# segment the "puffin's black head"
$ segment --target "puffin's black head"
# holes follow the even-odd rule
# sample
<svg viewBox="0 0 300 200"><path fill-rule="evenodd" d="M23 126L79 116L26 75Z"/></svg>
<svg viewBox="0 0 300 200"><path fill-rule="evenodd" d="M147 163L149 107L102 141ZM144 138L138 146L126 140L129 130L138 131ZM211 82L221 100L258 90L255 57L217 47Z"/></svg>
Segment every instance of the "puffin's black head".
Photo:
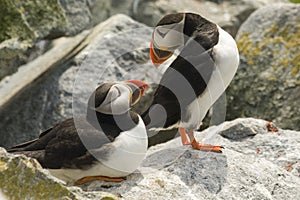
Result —
<svg viewBox="0 0 300 200"><path fill-rule="evenodd" d="M149 85L139 80L128 80L128 81L112 83L105 83L99 86L92 94L89 99L88 104L89 109L95 110L98 112L106 114L122 114L128 111L130 108L132 106L138 102L144 94L145 90L149 88Z"/></svg>

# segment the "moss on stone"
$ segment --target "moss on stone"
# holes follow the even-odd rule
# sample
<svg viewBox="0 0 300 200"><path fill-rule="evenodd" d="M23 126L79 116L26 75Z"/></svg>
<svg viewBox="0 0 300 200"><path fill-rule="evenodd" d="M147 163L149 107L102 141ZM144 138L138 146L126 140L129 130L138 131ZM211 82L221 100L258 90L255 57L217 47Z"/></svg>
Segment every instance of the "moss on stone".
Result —
<svg viewBox="0 0 300 200"><path fill-rule="evenodd" d="M26 40L30 41L40 37L46 37L49 33L58 34L64 30L67 25L67 22L63 11L58 1L56 0L43 1L39 0L22 0L24 1L16 0L15 1L9 0L0 0L0 16L1 20L0 27L0 42L8 39L15 38L21 41Z"/></svg>
<svg viewBox="0 0 300 200"><path fill-rule="evenodd" d="M290 2L295 3L300 3L300 0L289 0Z"/></svg>
<svg viewBox="0 0 300 200"><path fill-rule="evenodd" d="M30 27L34 32L36 37L42 37L46 35L51 31L52 32L59 32L66 27L67 23L62 9L60 6L59 1L55 0L42 1L40 0L28 0L24 1L20 1L14 5L19 8L19 12L21 13L24 20L28 23Z"/></svg>
<svg viewBox="0 0 300 200"><path fill-rule="evenodd" d="M247 20L241 28L237 36L237 43L239 48L241 61L240 67L230 87L227 91L228 96L227 119L233 119L239 117L252 117L268 119L273 121L283 128L299 130L299 114L300 82L300 28L298 7L294 5L288 4L284 6L274 6L273 12L271 12L272 8L265 8L255 14ZM264 11L268 9L270 13ZM257 25L258 21L262 24Z"/></svg>
<svg viewBox="0 0 300 200"><path fill-rule="evenodd" d="M67 189L60 184L52 180L47 178L45 174L42 173L35 168L38 164L33 159L16 157L9 159L1 156L0 161L0 178L0 187L4 194L10 199L76 199L75 195L73 194Z"/></svg>
<svg viewBox="0 0 300 200"><path fill-rule="evenodd" d="M74 187L68 187L62 184L57 180L53 179L46 171L42 169L39 163L35 160L24 156L18 155L8 154L4 149L0 147L0 190L7 198L12 200L27 199L41 199L45 200L52 199L54 200L59 199L59 200L82 199L89 200L87 199L110 200L117 200L118 198L114 195L109 193L97 191L98 192L83 192L80 188Z"/></svg>
<svg viewBox="0 0 300 200"><path fill-rule="evenodd" d="M23 20L20 11L14 6L13 1L7 0L1 0L0 3L0 16L1 20L0 27L0 42L12 38L18 38L22 39L31 40L33 37L33 32Z"/></svg>

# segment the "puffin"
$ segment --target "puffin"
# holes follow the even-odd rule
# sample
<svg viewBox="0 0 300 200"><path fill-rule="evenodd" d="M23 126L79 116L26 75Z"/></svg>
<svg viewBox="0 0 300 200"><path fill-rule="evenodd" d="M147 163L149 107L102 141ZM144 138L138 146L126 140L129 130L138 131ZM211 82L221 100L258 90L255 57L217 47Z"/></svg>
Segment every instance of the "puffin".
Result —
<svg viewBox="0 0 300 200"><path fill-rule="evenodd" d="M139 80L129 80L120 82L107 82L102 84L96 88L89 98L87 104L87 112L82 116L75 118L70 118L62 121L40 134L38 138L28 142L11 147L6 151L16 154L22 154L34 158L40 163L42 167L48 169L52 175L64 181L68 184L80 185L90 181L97 180L116 182L122 182L128 175L136 170L144 158L146 154L148 143L147 132L143 121L138 114L129 109L138 102L149 87L149 85Z"/></svg>
<svg viewBox="0 0 300 200"><path fill-rule="evenodd" d="M195 13L175 13L166 15L158 22L153 31L150 46L150 58L155 67L163 67L163 74L158 86L154 94L153 101L147 110L141 115L145 123L147 129L157 131L173 129L178 128L183 145L191 145L193 149L222 153L223 146L216 146L209 144L203 144L197 141L194 135L194 131L199 129L206 114L215 101L218 99L228 86L236 73L239 63L239 55L236 43L232 36L216 24Z"/></svg>

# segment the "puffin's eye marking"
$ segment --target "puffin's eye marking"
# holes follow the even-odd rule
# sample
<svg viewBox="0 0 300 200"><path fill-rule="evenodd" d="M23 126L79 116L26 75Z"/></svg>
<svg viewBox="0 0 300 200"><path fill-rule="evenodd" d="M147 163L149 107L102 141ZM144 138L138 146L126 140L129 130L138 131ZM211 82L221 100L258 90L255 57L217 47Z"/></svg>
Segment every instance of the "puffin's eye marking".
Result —
<svg viewBox="0 0 300 200"><path fill-rule="evenodd" d="M110 96L108 101L107 104L109 104L116 100L117 98L121 96L121 92L119 88L116 86L114 86L110 92Z"/></svg>
<svg viewBox="0 0 300 200"><path fill-rule="evenodd" d="M163 39L165 37L168 32L164 33L163 33L158 29L157 28L157 32Z"/></svg>
<svg viewBox="0 0 300 200"><path fill-rule="evenodd" d="M119 88L117 86L116 88L118 92L117 98L118 97L122 96L121 95L121 92Z"/></svg>
<svg viewBox="0 0 300 200"><path fill-rule="evenodd" d="M159 27L156 29L157 33L163 38L165 38L165 36L178 24L173 24L173 25L167 28L161 27L162 29L161 31ZM165 30L165 32L163 31L162 30Z"/></svg>

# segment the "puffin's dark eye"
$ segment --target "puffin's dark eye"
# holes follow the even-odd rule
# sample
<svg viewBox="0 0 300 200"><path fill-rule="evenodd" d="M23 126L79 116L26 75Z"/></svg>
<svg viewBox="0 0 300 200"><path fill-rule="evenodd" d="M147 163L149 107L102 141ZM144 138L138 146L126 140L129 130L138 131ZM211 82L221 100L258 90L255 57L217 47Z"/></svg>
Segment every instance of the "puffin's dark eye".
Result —
<svg viewBox="0 0 300 200"><path fill-rule="evenodd" d="M132 84L126 84L131 88L132 92L131 103L134 104L139 98L141 94L139 93L141 92L139 88L136 86Z"/></svg>
<svg viewBox="0 0 300 200"><path fill-rule="evenodd" d="M132 104L135 104L138 100L140 98L141 94L139 89L135 89L137 90L134 90L132 96L132 101L131 99Z"/></svg>

